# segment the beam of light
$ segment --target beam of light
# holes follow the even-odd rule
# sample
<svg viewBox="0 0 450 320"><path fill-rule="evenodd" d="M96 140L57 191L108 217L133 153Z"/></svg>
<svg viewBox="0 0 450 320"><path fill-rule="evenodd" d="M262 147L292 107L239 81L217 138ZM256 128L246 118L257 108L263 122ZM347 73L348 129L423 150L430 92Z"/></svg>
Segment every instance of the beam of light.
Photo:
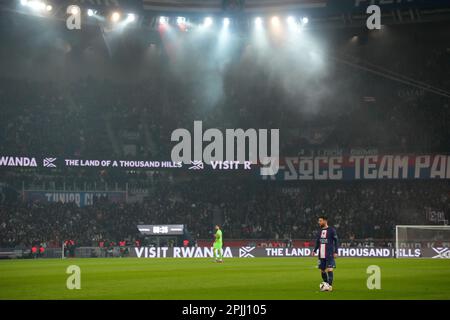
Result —
<svg viewBox="0 0 450 320"><path fill-rule="evenodd" d="M105 17L102 16L98 14L97 10L93 9L88 9L87 11L87 15L90 17L95 18L97 20L101 21L105 21Z"/></svg>
<svg viewBox="0 0 450 320"><path fill-rule="evenodd" d="M119 12L114 12L111 17L111 19L114 24L114 30L118 31L122 31L130 24L136 21L137 17L134 13L128 13L125 18L121 20L121 16Z"/></svg>
<svg viewBox="0 0 450 320"><path fill-rule="evenodd" d="M280 21L278 17L276 16L275 16L271 18L271 22L272 26L277 27L280 25Z"/></svg>
<svg viewBox="0 0 450 320"><path fill-rule="evenodd" d="M159 23L163 25L168 24L169 19L167 18L169 17L161 16L159 19Z"/></svg>
<svg viewBox="0 0 450 320"><path fill-rule="evenodd" d="M161 38L163 32L167 32L171 31L171 28L169 22L169 17L164 16L160 16L159 19L158 31L159 31Z"/></svg>
<svg viewBox="0 0 450 320"><path fill-rule="evenodd" d="M79 8L77 6L73 6L70 11L71 11L71 14L76 15L79 13Z"/></svg>
<svg viewBox="0 0 450 320"><path fill-rule="evenodd" d="M120 18L120 13L118 12L113 12L111 16L112 23L113 22L118 22Z"/></svg>
<svg viewBox="0 0 450 320"><path fill-rule="evenodd" d="M127 17L127 19L129 22L133 22L136 21L136 15L133 13L129 13Z"/></svg>
<svg viewBox="0 0 450 320"><path fill-rule="evenodd" d="M256 19L255 17L254 24L255 27L254 30L255 33L259 33L259 34L263 33L264 29L263 28L263 19L261 17L257 17Z"/></svg>
<svg viewBox="0 0 450 320"><path fill-rule="evenodd" d="M270 23L271 27L268 31L268 35L273 47L279 48L283 46L283 40L285 36L285 34L283 26L282 26L280 18L278 16L274 16L270 19Z"/></svg>
<svg viewBox="0 0 450 320"><path fill-rule="evenodd" d="M290 15L287 19L288 30L289 32L288 37L290 38L295 37L294 34L298 34L302 32L303 30L302 26L303 26L295 17L291 16Z"/></svg>
<svg viewBox="0 0 450 320"><path fill-rule="evenodd" d="M230 34L229 30L230 20L229 18L224 18L223 21L222 27L219 33L217 50L218 52L216 55L217 56L221 54L219 52L225 52L223 51L227 50L226 45L229 42Z"/></svg>
<svg viewBox="0 0 450 320"><path fill-rule="evenodd" d="M213 23L213 19L210 17L206 17L204 20L203 26L204 25L206 27L210 27Z"/></svg>
<svg viewBox="0 0 450 320"><path fill-rule="evenodd" d="M308 24L309 20L308 17L303 17L302 20L303 25L304 24Z"/></svg>
<svg viewBox="0 0 450 320"><path fill-rule="evenodd" d="M251 46L255 48L258 58L260 58L264 56L268 53L268 36L266 31L263 26L263 20L261 17L257 17L254 21L255 27L253 30L251 38Z"/></svg>
<svg viewBox="0 0 450 320"><path fill-rule="evenodd" d="M187 22L185 17L177 17L177 24L180 30L184 32L187 31Z"/></svg>
<svg viewBox="0 0 450 320"><path fill-rule="evenodd" d="M23 5L27 6L36 11L42 11L46 9L46 4L40 1L36 0L34 1L29 1L21 2Z"/></svg>
<svg viewBox="0 0 450 320"><path fill-rule="evenodd" d="M295 18L293 16L289 16L287 19L287 23L289 27L294 27L296 24Z"/></svg>
<svg viewBox="0 0 450 320"><path fill-rule="evenodd" d="M136 19L136 15L132 13L129 13L127 16L127 17L126 21L129 22L134 22Z"/></svg>
<svg viewBox="0 0 450 320"><path fill-rule="evenodd" d="M28 7L35 11L45 11L49 12L53 9L52 5L48 5L42 1L38 0L20 0L20 5Z"/></svg>

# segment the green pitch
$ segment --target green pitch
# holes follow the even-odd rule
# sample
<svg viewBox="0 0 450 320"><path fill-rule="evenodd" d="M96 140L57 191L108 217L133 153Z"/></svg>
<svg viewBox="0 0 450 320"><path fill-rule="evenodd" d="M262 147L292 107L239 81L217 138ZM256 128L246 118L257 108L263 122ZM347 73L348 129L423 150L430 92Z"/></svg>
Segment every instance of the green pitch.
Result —
<svg viewBox="0 0 450 320"><path fill-rule="evenodd" d="M222 264L216 264L210 259L159 259L111 258L109 259L78 259L16 260L0 261L0 299L450 299L450 260L432 259L406 259L342 258L337 260L338 267L335 271L334 292L319 292L318 288L321 281L315 258L282 258L228 259ZM78 265L81 269L81 290L67 290L66 285L67 275L66 268L70 265ZM381 269L381 290L368 290L366 284L369 275L365 271L369 265L378 265Z"/></svg>

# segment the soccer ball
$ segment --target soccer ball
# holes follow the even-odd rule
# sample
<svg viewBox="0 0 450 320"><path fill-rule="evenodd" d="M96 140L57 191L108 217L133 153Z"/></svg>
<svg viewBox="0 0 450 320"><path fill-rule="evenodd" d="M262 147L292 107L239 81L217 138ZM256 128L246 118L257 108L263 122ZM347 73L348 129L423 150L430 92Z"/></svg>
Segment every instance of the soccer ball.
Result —
<svg viewBox="0 0 450 320"><path fill-rule="evenodd" d="M328 283L324 282L321 282L319 286L321 292L322 291L329 291L330 288Z"/></svg>

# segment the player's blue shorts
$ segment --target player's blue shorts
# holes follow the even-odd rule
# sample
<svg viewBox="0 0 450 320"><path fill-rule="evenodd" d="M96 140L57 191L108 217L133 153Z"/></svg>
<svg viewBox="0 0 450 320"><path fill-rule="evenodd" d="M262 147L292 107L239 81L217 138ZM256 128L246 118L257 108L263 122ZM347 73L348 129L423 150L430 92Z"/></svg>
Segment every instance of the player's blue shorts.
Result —
<svg viewBox="0 0 450 320"><path fill-rule="evenodd" d="M324 258L320 258L318 261L318 268L322 270L324 270L328 268L336 268L335 260L333 256L329 256L331 257Z"/></svg>

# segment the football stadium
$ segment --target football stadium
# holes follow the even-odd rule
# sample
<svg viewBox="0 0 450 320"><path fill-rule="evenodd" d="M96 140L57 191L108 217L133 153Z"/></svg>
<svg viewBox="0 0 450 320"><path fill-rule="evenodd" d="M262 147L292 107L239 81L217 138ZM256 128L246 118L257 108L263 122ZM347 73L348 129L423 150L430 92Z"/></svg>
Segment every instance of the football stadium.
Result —
<svg viewBox="0 0 450 320"><path fill-rule="evenodd" d="M450 42L450 1L444 0L64 0L2 0L0 10L0 300L144 300L219 301L248 300L246 307L229 305L229 314L244 316L269 314L271 300L450 300ZM196 309L195 302L176 309L177 315L217 315L228 310Z"/></svg>

